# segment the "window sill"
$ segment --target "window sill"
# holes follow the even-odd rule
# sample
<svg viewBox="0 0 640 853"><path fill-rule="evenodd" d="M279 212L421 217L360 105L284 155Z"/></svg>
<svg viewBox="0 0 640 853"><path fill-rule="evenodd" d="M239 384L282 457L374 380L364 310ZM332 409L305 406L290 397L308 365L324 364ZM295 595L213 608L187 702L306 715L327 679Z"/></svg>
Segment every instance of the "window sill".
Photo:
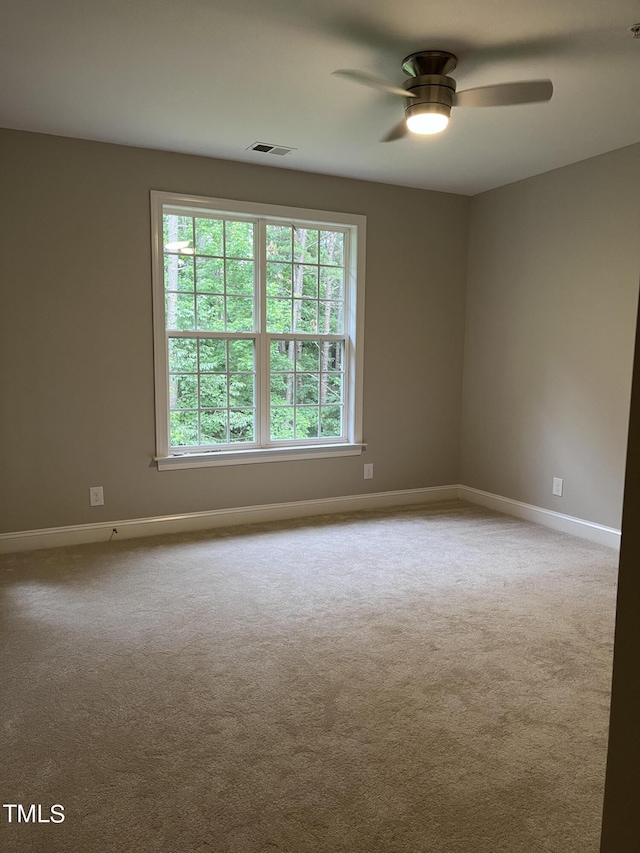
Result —
<svg viewBox="0 0 640 853"><path fill-rule="evenodd" d="M366 448L366 444L358 443L350 443L278 448L261 448L257 449L174 455L165 457L156 457L155 461L159 471L176 470L191 468L238 465L245 464L307 460L312 459L360 455Z"/></svg>

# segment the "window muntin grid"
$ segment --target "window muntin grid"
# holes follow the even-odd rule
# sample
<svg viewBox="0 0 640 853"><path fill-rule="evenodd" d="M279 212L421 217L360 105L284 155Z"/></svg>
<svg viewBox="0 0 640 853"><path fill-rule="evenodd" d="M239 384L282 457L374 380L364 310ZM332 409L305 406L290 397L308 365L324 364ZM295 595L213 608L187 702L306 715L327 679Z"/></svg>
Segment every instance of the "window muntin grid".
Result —
<svg viewBox="0 0 640 853"><path fill-rule="evenodd" d="M170 356L168 376L170 446L174 450L189 452L238 447L261 447L339 442L347 439L347 344L346 325L347 227L275 222L260 218L244 219L189 211L189 216L166 204L163 217L165 306L167 346L178 352L180 338L195 347L196 368L190 372L176 362L176 355ZM254 353L251 368L244 375L229 369L207 375L200 365L202 339L226 338L226 348L235 340L250 338ZM281 339L286 332L288 348L312 341L319 352L338 354L340 370L328 371L326 363L311 371L294 356L287 371L271 369L270 361L272 342ZM285 378L292 386L292 395L286 406L272 398L270 386L277 374L291 374ZM268 324L276 302L288 321Z"/></svg>
<svg viewBox="0 0 640 853"><path fill-rule="evenodd" d="M255 442L256 424L256 400L255 341L251 339L171 337L169 337L169 385L171 446L176 447L204 447L212 445L232 445Z"/></svg>
<svg viewBox="0 0 640 853"><path fill-rule="evenodd" d="M343 334L344 330L345 268L345 233L334 229L311 228L279 224L266 224L266 332L275 333Z"/></svg>
<svg viewBox="0 0 640 853"><path fill-rule="evenodd" d="M270 441L280 441L290 439L320 439L337 438L343 434L344 410L344 342L339 340L279 339L270 342Z"/></svg>
<svg viewBox="0 0 640 853"><path fill-rule="evenodd" d="M166 213L163 217L164 261L165 321L167 331L180 330L247 332L255 329L255 223L200 216L188 216Z"/></svg>

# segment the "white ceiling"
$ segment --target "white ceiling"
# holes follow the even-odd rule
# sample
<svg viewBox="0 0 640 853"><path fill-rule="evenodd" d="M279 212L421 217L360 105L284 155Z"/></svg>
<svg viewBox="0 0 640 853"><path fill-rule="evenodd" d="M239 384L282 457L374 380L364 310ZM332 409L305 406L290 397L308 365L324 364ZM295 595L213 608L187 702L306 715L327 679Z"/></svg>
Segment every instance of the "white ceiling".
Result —
<svg viewBox="0 0 640 853"><path fill-rule="evenodd" d="M443 0L439 3L412 0L64 0L3 0L0 33L0 124L5 127L184 152L465 194L473 194L640 141L640 40L634 40L628 28L640 21L639 0ZM331 75L333 69L354 68L402 83L401 59L421 48L447 50L458 55L457 89L525 79L552 78L555 90L549 104L454 110L448 127L441 135L382 144L378 141L402 116L403 101ZM256 141L292 147L297 150L281 158L245 150Z"/></svg>

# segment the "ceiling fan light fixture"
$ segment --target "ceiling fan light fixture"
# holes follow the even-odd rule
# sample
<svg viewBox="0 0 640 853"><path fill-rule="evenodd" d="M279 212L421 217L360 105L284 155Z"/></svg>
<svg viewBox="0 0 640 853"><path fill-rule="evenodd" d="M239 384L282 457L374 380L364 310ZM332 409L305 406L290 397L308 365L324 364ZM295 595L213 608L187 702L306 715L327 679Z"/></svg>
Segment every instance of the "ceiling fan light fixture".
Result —
<svg viewBox="0 0 640 853"><path fill-rule="evenodd" d="M449 121L450 109L447 105L441 104L416 104L407 108L406 115L406 124L409 131L419 135L425 135L439 133L445 129Z"/></svg>

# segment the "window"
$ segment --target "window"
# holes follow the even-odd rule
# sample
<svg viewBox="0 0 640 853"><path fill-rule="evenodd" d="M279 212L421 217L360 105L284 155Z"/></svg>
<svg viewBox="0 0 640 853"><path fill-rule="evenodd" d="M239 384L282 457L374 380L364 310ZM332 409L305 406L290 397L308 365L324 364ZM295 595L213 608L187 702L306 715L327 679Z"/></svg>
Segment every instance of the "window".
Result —
<svg viewBox="0 0 640 853"><path fill-rule="evenodd" d="M263 461L361 452L361 420L364 217L152 192L157 455L159 468Z"/></svg>

